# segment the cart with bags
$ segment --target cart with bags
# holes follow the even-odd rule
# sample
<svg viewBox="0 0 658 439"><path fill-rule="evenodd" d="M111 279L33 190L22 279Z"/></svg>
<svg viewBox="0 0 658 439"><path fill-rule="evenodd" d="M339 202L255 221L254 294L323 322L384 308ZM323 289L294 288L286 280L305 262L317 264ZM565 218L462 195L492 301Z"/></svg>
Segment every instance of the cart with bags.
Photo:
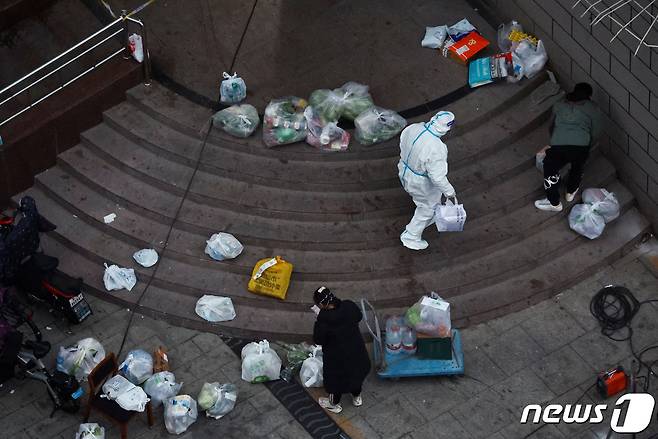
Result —
<svg viewBox="0 0 658 439"><path fill-rule="evenodd" d="M373 339L373 350L374 364L379 378L392 379L404 377L436 376L445 375L464 375L464 357L459 329L448 328L449 337L439 337L419 336L422 341L413 350L398 352L390 348L385 344L386 336L386 331L381 329L377 312L371 304L365 299L361 299L361 305L364 321ZM421 302L408 310L413 314L414 307L421 303Z"/></svg>

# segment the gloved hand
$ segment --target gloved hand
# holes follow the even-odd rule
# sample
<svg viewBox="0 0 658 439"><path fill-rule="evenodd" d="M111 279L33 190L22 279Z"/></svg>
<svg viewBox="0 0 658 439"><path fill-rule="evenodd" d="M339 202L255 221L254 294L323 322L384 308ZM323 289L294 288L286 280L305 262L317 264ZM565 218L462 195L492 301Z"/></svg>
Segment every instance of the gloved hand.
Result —
<svg viewBox="0 0 658 439"><path fill-rule="evenodd" d="M443 194L442 193L441 200L441 204L446 204L447 200L449 200L453 203L451 204L456 204L456 194L449 195Z"/></svg>

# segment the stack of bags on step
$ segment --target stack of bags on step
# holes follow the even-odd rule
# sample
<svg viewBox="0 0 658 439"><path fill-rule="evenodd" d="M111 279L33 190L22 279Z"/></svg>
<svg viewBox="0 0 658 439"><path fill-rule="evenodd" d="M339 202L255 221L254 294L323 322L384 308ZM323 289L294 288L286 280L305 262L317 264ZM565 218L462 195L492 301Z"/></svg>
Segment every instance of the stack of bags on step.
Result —
<svg viewBox="0 0 658 439"><path fill-rule="evenodd" d="M618 217L620 213L620 206L616 197L613 193L601 188L591 188L584 191L582 197L583 203L574 206L569 215L569 222L570 228L581 235L585 236L590 239L594 239L598 237L602 234L606 224L612 221Z"/></svg>
<svg viewBox="0 0 658 439"><path fill-rule="evenodd" d="M406 120L394 111L378 107L374 103L368 91L368 86L354 82L348 82L336 89L319 89L312 93L308 102L301 97L289 96L272 100L266 107L263 120L263 140L266 146L270 147L303 141L323 151L343 151L347 149L350 141L350 133L337 125L339 121L355 122L355 137L361 144L370 145L387 140L398 134L406 125ZM260 121L256 107L246 104L232 106L218 112L213 117L213 124L236 137L248 137L255 131ZM240 90L244 83L237 75L228 76L221 84L222 102L236 104L246 97L246 85L243 94L239 93L224 98L224 90L231 90L236 87ZM242 82L235 86L237 80Z"/></svg>

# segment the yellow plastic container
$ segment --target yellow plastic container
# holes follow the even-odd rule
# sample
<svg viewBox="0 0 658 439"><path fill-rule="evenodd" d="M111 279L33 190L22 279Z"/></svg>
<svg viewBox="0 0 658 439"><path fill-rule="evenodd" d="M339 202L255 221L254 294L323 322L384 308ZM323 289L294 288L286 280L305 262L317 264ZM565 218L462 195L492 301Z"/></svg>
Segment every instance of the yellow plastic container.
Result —
<svg viewBox="0 0 658 439"><path fill-rule="evenodd" d="M268 258L259 260L254 267L251 278L248 284L248 291L257 294L276 298L281 300L285 300L293 269L293 265L278 256L274 258Z"/></svg>

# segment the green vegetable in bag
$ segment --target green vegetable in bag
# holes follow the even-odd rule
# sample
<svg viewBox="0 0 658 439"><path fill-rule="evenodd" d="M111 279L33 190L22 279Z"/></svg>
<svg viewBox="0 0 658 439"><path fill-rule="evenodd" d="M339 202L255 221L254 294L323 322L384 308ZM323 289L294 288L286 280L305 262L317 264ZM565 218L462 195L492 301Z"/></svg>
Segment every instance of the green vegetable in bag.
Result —
<svg viewBox="0 0 658 439"><path fill-rule="evenodd" d="M213 117L213 124L219 127L231 135L236 137L245 138L251 135L256 129L259 123L259 117L256 108L248 104L234 105L218 112Z"/></svg>

